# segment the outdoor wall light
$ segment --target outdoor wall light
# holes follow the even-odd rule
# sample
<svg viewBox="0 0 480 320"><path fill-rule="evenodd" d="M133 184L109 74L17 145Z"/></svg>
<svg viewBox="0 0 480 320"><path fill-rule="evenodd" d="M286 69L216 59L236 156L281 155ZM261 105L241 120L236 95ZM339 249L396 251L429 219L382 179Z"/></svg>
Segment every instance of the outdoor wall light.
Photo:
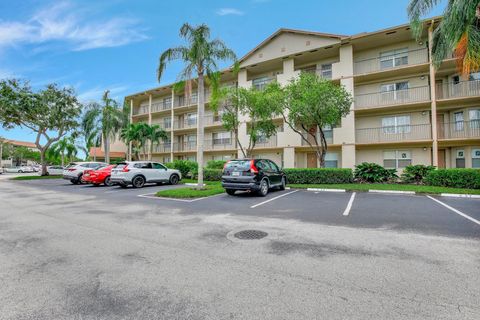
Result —
<svg viewBox="0 0 480 320"><path fill-rule="evenodd" d="M425 75L423 75L419 78L422 80L426 79L425 78Z"/></svg>
<svg viewBox="0 0 480 320"><path fill-rule="evenodd" d="M423 151L427 151L427 148L425 147L423 147Z"/></svg>

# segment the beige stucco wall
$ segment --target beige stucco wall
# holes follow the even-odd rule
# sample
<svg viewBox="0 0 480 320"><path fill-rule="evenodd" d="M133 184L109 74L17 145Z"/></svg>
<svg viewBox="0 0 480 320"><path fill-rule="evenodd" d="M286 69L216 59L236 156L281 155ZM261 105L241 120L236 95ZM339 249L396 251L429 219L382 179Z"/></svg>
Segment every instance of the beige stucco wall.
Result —
<svg viewBox="0 0 480 320"><path fill-rule="evenodd" d="M406 48L410 51L421 49L426 49L426 45L424 43L421 45L416 42L417 41L405 41L387 45L383 45L379 44L379 46L372 49L357 51L355 51L354 56L354 61L359 61L372 58L378 58L382 52L385 52L397 49L402 49Z"/></svg>
<svg viewBox="0 0 480 320"><path fill-rule="evenodd" d="M384 154L383 156L384 151L395 151L393 150L403 151L403 150L411 152L412 162L413 165L420 164L431 165L431 148L427 146L425 151L422 147L418 147L400 146L398 147L372 148L364 149L357 150L356 155L356 163L357 165L361 163L366 162L376 163L383 166Z"/></svg>
<svg viewBox="0 0 480 320"><path fill-rule="evenodd" d="M356 129L377 128L382 127L382 120L384 117L401 116L410 116L410 125L426 124L430 124L430 112L398 112L397 112L389 114L374 116L364 116L355 118L355 123Z"/></svg>
<svg viewBox="0 0 480 320"><path fill-rule="evenodd" d="M393 77L385 79L382 79L382 81L367 84L363 84L355 87L355 95L374 93L379 93L382 85L386 84L390 84L399 82L408 81L409 85L409 88L412 88L426 86L428 85L428 77L425 75L418 75L420 76L400 77Z"/></svg>

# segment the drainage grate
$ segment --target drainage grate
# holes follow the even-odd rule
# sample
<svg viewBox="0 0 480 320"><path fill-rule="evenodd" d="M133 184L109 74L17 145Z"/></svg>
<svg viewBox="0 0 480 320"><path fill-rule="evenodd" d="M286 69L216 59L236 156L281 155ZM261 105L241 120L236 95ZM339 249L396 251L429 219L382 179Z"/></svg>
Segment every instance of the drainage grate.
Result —
<svg viewBox="0 0 480 320"><path fill-rule="evenodd" d="M244 240L250 240L261 239L267 236L269 234L267 233L262 231L256 230L244 230L234 234L234 237Z"/></svg>

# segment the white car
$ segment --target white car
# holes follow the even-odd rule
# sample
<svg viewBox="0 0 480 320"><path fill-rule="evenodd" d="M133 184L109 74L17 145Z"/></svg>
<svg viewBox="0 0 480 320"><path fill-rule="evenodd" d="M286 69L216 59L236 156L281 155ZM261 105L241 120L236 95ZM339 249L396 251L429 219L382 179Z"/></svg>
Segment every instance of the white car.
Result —
<svg viewBox="0 0 480 320"><path fill-rule="evenodd" d="M5 172L3 168L4 167L0 167L0 174L4 173Z"/></svg>
<svg viewBox="0 0 480 320"><path fill-rule="evenodd" d="M47 166L46 171L47 169L46 174L49 175L62 175L64 170L64 167L62 166Z"/></svg>
<svg viewBox="0 0 480 320"><path fill-rule="evenodd" d="M22 173L31 173L35 172L33 168L30 166L25 166L21 165L23 166L19 166L11 168L8 169L7 172Z"/></svg>
<svg viewBox="0 0 480 320"><path fill-rule="evenodd" d="M95 170L108 164L101 162L75 162L69 164L63 171L63 179L70 180L70 182L74 184L78 184L82 183L82 179L83 173L87 170Z"/></svg>
<svg viewBox="0 0 480 320"><path fill-rule="evenodd" d="M136 188L141 188L147 183L155 183L159 184L164 183L177 184L181 179L181 173L177 170L167 168L162 163L147 161L126 161L128 162L119 163L116 168L112 169L110 181L113 183L119 184L122 188L126 188L129 184Z"/></svg>

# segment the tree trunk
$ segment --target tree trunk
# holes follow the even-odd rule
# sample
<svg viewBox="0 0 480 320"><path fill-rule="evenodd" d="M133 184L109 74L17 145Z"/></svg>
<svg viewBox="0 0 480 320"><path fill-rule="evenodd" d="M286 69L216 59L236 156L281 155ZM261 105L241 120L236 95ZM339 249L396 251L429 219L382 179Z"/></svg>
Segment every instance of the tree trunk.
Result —
<svg viewBox="0 0 480 320"><path fill-rule="evenodd" d="M110 162L110 154L109 156L110 145L109 136L107 135L104 136L105 152L105 161L108 165Z"/></svg>
<svg viewBox="0 0 480 320"><path fill-rule="evenodd" d="M152 139L150 142L150 149L149 156L149 160L152 161L153 155L152 157L154 146Z"/></svg>
<svg viewBox="0 0 480 320"><path fill-rule="evenodd" d="M64 152L61 152L61 165L63 168L64 164Z"/></svg>
<svg viewBox="0 0 480 320"><path fill-rule="evenodd" d="M42 166L41 175L42 176L46 176L47 174L47 170L46 166L45 157L46 148L39 149L40 151L40 161Z"/></svg>
<svg viewBox="0 0 480 320"><path fill-rule="evenodd" d="M200 72L198 75L198 93L197 91L198 99L197 127L197 152L198 174L198 182L197 189L203 189L203 161L204 139L204 94L204 75Z"/></svg>

